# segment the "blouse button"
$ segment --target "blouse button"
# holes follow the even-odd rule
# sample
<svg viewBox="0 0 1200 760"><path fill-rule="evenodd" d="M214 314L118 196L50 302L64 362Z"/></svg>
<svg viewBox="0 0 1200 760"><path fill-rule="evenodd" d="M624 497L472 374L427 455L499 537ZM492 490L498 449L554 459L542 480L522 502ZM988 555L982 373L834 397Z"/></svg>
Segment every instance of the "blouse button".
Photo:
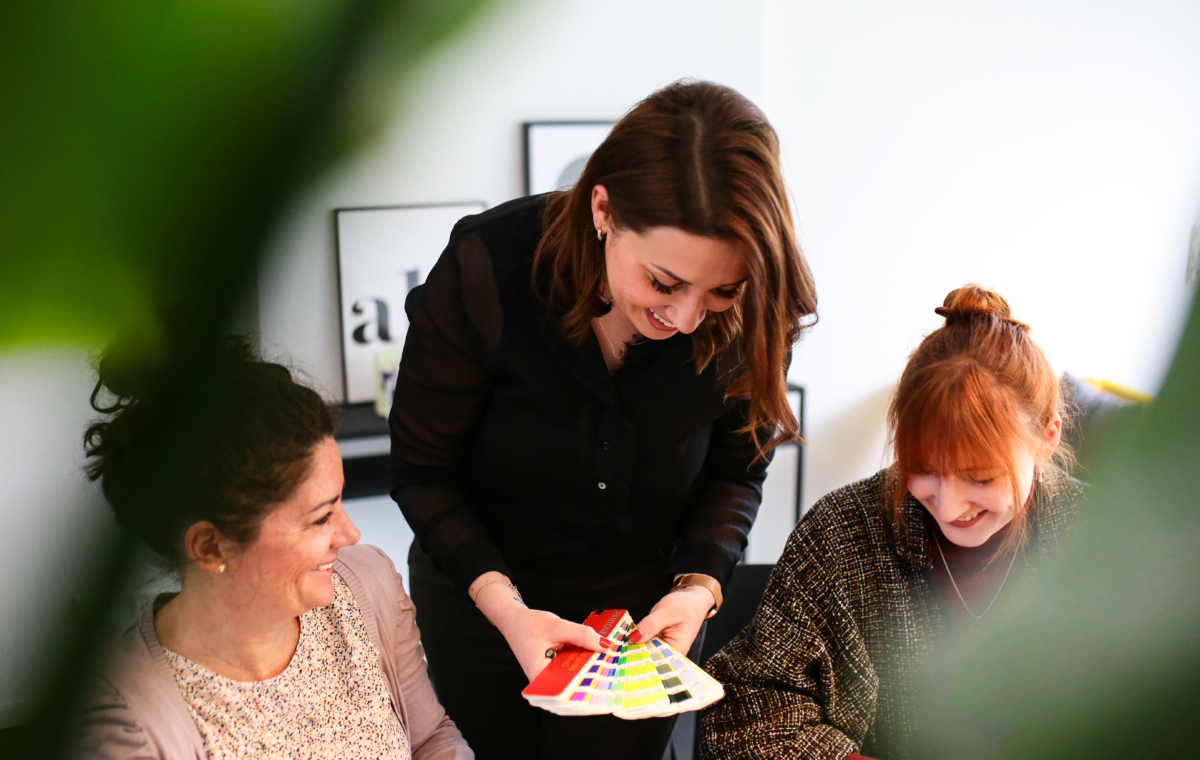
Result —
<svg viewBox="0 0 1200 760"><path fill-rule="evenodd" d="M606 451L610 450L611 447L609 443L610 442L604 441L601 446L602 450Z"/></svg>
<svg viewBox="0 0 1200 760"><path fill-rule="evenodd" d="M605 482L599 482L597 487L601 490L603 490L607 487Z"/></svg>

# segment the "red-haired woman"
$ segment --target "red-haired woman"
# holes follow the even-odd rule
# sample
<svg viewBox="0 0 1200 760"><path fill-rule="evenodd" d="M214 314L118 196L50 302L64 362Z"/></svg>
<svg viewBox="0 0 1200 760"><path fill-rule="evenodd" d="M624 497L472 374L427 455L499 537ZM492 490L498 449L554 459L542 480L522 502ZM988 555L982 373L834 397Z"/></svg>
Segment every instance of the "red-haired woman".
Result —
<svg viewBox="0 0 1200 760"><path fill-rule="evenodd" d="M751 624L706 666L726 687L726 697L702 718L702 751L705 758L797 757L840 760L854 753L884 758L961 756L937 746L946 724L930 729L928 704L939 690L916 680L950 657L948 642L1003 601L1004 588L1031 563L1056 551L1079 500L1081 485L1066 474L1071 454L1060 443L1063 420L1057 381L1043 353L1028 336L1029 326L1012 319L1006 302L996 294L971 285L950 293L938 311L946 324L926 337L908 361L889 411L889 427L897 463L872 477L833 492L814 505L794 531L773 574L763 602ZM986 742L995 726L984 726L974 738Z"/></svg>
<svg viewBox="0 0 1200 760"><path fill-rule="evenodd" d="M785 375L791 349L816 306L813 281L796 242L773 130L757 107L731 89L706 82L679 82L635 105L591 157L573 190L509 202L458 224L440 261L405 304L410 321L391 414L393 495L418 538L410 554L410 581L432 675L439 697L481 759L499 758L661 757L673 721L557 716L528 706L519 692L567 642L600 651L610 644L579 623L594 609L625 608L639 621L634 641L659 635L686 652L721 599L721 590L746 545L773 445L796 437L798 427L786 401Z"/></svg>

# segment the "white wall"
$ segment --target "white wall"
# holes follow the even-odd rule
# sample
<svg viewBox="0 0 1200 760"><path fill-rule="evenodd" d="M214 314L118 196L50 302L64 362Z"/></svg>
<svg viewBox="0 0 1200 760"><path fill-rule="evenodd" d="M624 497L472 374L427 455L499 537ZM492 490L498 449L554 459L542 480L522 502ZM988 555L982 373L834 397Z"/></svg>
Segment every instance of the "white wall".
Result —
<svg viewBox="0 0 1200 760"><path fill-rule="evenodd" d="M709 78L734 86L761 104L780 132L803 244L817 278L821 320L796 354L792 378L808 387L808 441L804 504L885 464L883 418L892 385L921 337L941 322L932 311L950 289L970 281L996 288L1029 324L1056 368L1156 391L1169 360L1191 288L1183 283L1188 233L1200 210L1200 9L1195 2L1104 2L1024 0L964 3L947 0L812 2L765 0L753 3L525 1L502 5L463 36L422 63L383 139L333 170L304 197L281 227L261 276L260 320L266 342L284 347L318 379L331 399L340 397L332 208L479 199L492 205L522 194L520 123L524 120L614 118L651 90L683 75Z"/></svg>
<svg viewBox="0 0 1200 760"><path fill-rule="evenodd" d="M1188 231L1200 210L1200 5L1193 1L1042 0L784 2L524 0L499 6L464 36L427 58L409 83L395 120L378 143L337 167L303 197L280 229L261 275L259 312L265 339L305 365L333 399L340 395L332 213L333 207L480 199L492 205L521 194L521 121L615 117L658 86L687 75L729 83L760 103L779 129L804 244L817 278L822 320L796 354L793 377L808 387L807 503L883 464L883 411L908 351L940 321L931 311L951 288L972 280L998 289L1028 323L1058 369L1107 378L1153 392L1161 380L1190 290L1182 283ZM0 568L0 726L9 721L34 662L26 655L48 627L62 621L79 580L65 561L112 524L79 470L91 377L85 356L70 352L0 354L0 479L6 495L0 510L9 539ZM387 544L403 565L403 527L387 499L351 503L368 541Z"/></svg>
<svg viewBox="0 0 1200 760"><path fill-rule="evenodd" d="M401 574L404 587L408 591L407 555L414 537L413 533L396 504L389 495L344 500L344 509L361 533L361 543L374 545L384 551Z"/></svg>
<svg viewBox="0 0 1200 760"><path fill-rule="evenodd" d="M307 366L331 398L341 399L333 220L331 210L337 207L481 200L491 206L523 194L522 121L616 118L655 89L685 75L721 81L756 99L760 95L763 0L729 3L716 0L613 0L601 3L584 0L518 0L501 4L464 34L423 62L398 106L396 120L378 143L336 168L300 202L282 226L261 276L260 316L264 342L285 347L295 360Z"/></svg>
<svg viewBox="0 0 1200 760"><path fill-rule="evenodd" d="M795 356L792 378L808 387L808 451L804 502L873 472L884 463L884 410L909 351L942 320L932 313L948 291L969 281L997 289L1011 303L1015 317L1029 323L1056 370L1102 378L1155 392L1173 351L1191 290L1184 281L1189 232L1200 211L1200 4L1193 2L1098 2L1094 0L943 0L807 2L767 0L763 106L779 131L803 240L818 285L820 321Z"/></svg>
<svg viewBox="0 0 1200 760"><path fill-rule="evenodd" d="M52 647L47 651L46 643L61 640L70 622L71 599L86 588L83 561L94 541L114 529L110 514L83 473L82 433L92 415L87 401L94 381L86 356L69 351L25 351L0 355L0 482L3 488L0 515L6 540L0 556L0 610L0 729L23 721L23 710L36 689L35 677L54 655Z"/></svg>

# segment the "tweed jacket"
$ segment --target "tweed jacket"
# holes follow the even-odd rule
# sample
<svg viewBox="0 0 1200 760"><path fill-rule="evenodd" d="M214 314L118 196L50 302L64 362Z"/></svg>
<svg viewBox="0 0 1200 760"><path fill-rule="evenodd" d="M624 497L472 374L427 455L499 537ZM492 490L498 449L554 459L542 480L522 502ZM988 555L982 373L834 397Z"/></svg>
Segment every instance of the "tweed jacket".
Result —
<svg viewBox="0 0 1200 760"><path fill-rule="evenodd" d="M70 757L109 760L206 760L204 745L154 631L153 604L146 606L120 640L80 716ZM415 621L415 608L389 558L375 546L359 545L342 549L334 568L349 587L366 623L368 636L380 653L380 666L388 684L394 706L409 739L413 760L470 760L475 756L439 703L429 681Z"/></svg>
<svg viewBox="0 0 1200 760"><path fill-rule="evenodd" d="M919 726L920 695L914 681L950 638L950 623L931 583L930 529L923 506L910 494L905 505L907 532L902 536L890 509L891 470L834 491L819 501L793 531L753 621L705 666L725 686L726 697L701 716L701 749L703 758L794 758L840 760L852 752L891 759L908 756L908 743ZM1029 517L1029 540L1019 574L1027 576L1029 567L1058 549L1079 502L1083 485L1056 470L1049 470L1036 487Z"/></svg>

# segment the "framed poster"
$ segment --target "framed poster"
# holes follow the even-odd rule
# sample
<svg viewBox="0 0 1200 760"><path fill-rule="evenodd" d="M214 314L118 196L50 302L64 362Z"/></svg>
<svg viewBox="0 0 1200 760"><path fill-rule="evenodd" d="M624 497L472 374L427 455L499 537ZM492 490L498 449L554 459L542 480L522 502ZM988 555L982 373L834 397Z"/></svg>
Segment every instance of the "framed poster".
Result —
<svg viewBox="0 0 1200 760"><path fill-rule="evenodd" d="M408 292L422 283L446 246L454 224L464 216L479 213L487 207L481 202L431 205L336 209L335 214L339 284L339 305L345 402L351 404L376 401L390 403L389 381L394 388L395 371L408 327L403 305ZM377 403L377 412L386 417L386 410Z"/></svg>
<svg viewBox="0 0 1200 760"><path fill-rule="evenodd" d="M525 164L525 188L528 196L571 187L581 174L591 153L605 140L615 121L575 121L571 122L528 122L524 124Z"/></svg>
<svg viewBox="0 0 1200 760"><path fill-rule="evenodd" d="M801 444L793 442L778 446L774 451L774 458L768 469L763 488L762 501L750 534L743 561L750 564L774 564L781 556L791 532L803 515L802 506L805 450ZM795 415L802 435L804 431L804 388L788 382L787 387L788 401Z"/></svg>

